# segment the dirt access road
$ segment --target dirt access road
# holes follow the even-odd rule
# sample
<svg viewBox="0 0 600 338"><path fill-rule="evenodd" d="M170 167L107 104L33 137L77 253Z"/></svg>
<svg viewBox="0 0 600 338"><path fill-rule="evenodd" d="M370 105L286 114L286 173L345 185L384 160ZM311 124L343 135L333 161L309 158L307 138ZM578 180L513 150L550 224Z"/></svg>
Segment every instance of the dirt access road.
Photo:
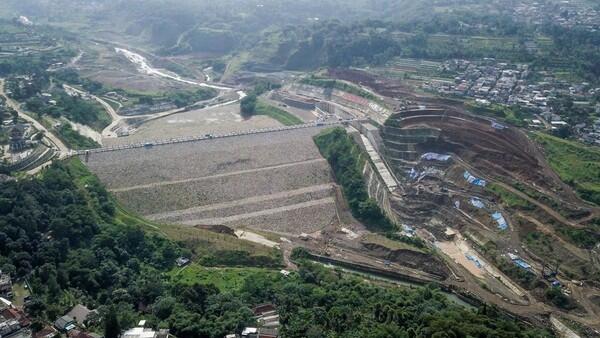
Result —
<svg viewBox="0 0 600 338"><path fill-rule="evenodd" d="M101 104L106 111L108 113L112 120L111 124L105 128L102 132L102 137L117 137L116 133L112 132L112 130L123 118L119 115L117 113L113 107L107 102L99 97L86 92L68 85L64 84L63 86L66 91L71 91L79 94L80 95L88 95L100 104Z"/></svg>

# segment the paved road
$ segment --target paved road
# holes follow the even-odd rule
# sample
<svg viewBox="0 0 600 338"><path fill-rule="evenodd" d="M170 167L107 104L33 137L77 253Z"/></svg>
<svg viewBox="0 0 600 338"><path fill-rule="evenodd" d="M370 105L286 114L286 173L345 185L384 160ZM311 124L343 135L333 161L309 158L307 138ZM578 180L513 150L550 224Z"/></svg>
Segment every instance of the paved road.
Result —
<svg viewBox="0 0 600 338"><path fill-rule="evenodd" d="M5 83L4 79L0 79L0 96L2 96L6 99L7 105L17 111L19 117L27 121L33 125L37 130L44 132L46 138L55 146L58 151L58 155L61 159L66 157L70 154L71 150L55 135L51 132L39 122L30 116L23 110L21 109L19 104L15 101L9 98L5 93Z"/></svg>

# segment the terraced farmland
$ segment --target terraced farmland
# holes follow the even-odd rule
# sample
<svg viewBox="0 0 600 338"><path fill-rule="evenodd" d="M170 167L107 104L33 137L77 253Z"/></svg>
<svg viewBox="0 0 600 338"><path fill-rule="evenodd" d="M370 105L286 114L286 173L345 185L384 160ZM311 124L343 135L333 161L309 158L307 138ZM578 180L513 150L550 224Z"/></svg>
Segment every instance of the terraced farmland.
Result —
<svg viewBox="0 0 600 338"><path fill-rule="evenodd" d="M137 149L91 155L88 165L101 179L124 206L151 219L164 223L175 223L188 226L203 225L226 225L234 227L246 227L286 234L312 233L337 220L332 176L326 160L322 158L311 138L320 130L316 129L299 130L162 146L146 149Z"/></svg>

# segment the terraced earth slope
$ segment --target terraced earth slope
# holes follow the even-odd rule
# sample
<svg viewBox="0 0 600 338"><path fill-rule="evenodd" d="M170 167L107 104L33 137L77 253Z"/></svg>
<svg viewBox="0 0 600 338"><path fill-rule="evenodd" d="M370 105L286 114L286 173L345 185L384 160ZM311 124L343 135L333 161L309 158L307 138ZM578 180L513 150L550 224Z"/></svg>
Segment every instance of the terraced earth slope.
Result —
<svg viewBox="0 0 600 338"><path fill-rule="evenodd" d="M245 227L285 234L311 233L337 221L333 181L327 161L322 158L312 140L312 136L319 131L315 129L301 130L227 138L91 155L87 164L102 180L124 206L150 219L166 223L175 223L189 226L206 225L225 225L237 228Z"/></svg>

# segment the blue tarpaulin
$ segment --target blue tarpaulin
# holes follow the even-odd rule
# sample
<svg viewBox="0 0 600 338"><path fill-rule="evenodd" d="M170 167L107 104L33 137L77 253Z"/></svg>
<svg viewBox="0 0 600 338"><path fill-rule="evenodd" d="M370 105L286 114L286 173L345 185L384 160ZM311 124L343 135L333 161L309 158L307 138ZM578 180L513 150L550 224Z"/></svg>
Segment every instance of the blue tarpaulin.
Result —
<svg viewBox="0 0 600 338"><path fill-rule="evenodd" d="M500 212L496 212L491 215L491 216L496 223L498 224L498 228L502 230L506 230L508 227L508 225L505 219L501 213Z"/></svg>
<svg viewBox="0 0 600 338"><path fill-rule="evenodd" d="M479 209L485 208L485 204L480 199L476 198L471 198L470 200L470 204Z"/></svg>
<svg viewBox="0 0 600 338"><path fill-rule="evenodd" d="M520 259L517 259L513 261L516 265L524 269L529 270L531 269L531 265Z"/></svg>
<svg viewBox="0 0 600 338"><path fill-rule="evenodd" d="M480 262L478 258L472 255L465 255L467 259L471 261L479 268L483 267L482 266L482 263Z"/></svg>
<svg viewBox="0 0 600 338"><path fill-rule="evenodd" d="M465 171L463 176L468 182L474 185L484 187L488 184L487 183L484 179L480 179L473 176L469 171Z"/></svg>
<svg viewBox="0 0 600 338"><path fill-rule="evenodd" d="M531 265L525 261L520 257L517 255L510 253L508 253L508 257L512 260L514 264L526 270L530 270L531 269Z"/></svg>

